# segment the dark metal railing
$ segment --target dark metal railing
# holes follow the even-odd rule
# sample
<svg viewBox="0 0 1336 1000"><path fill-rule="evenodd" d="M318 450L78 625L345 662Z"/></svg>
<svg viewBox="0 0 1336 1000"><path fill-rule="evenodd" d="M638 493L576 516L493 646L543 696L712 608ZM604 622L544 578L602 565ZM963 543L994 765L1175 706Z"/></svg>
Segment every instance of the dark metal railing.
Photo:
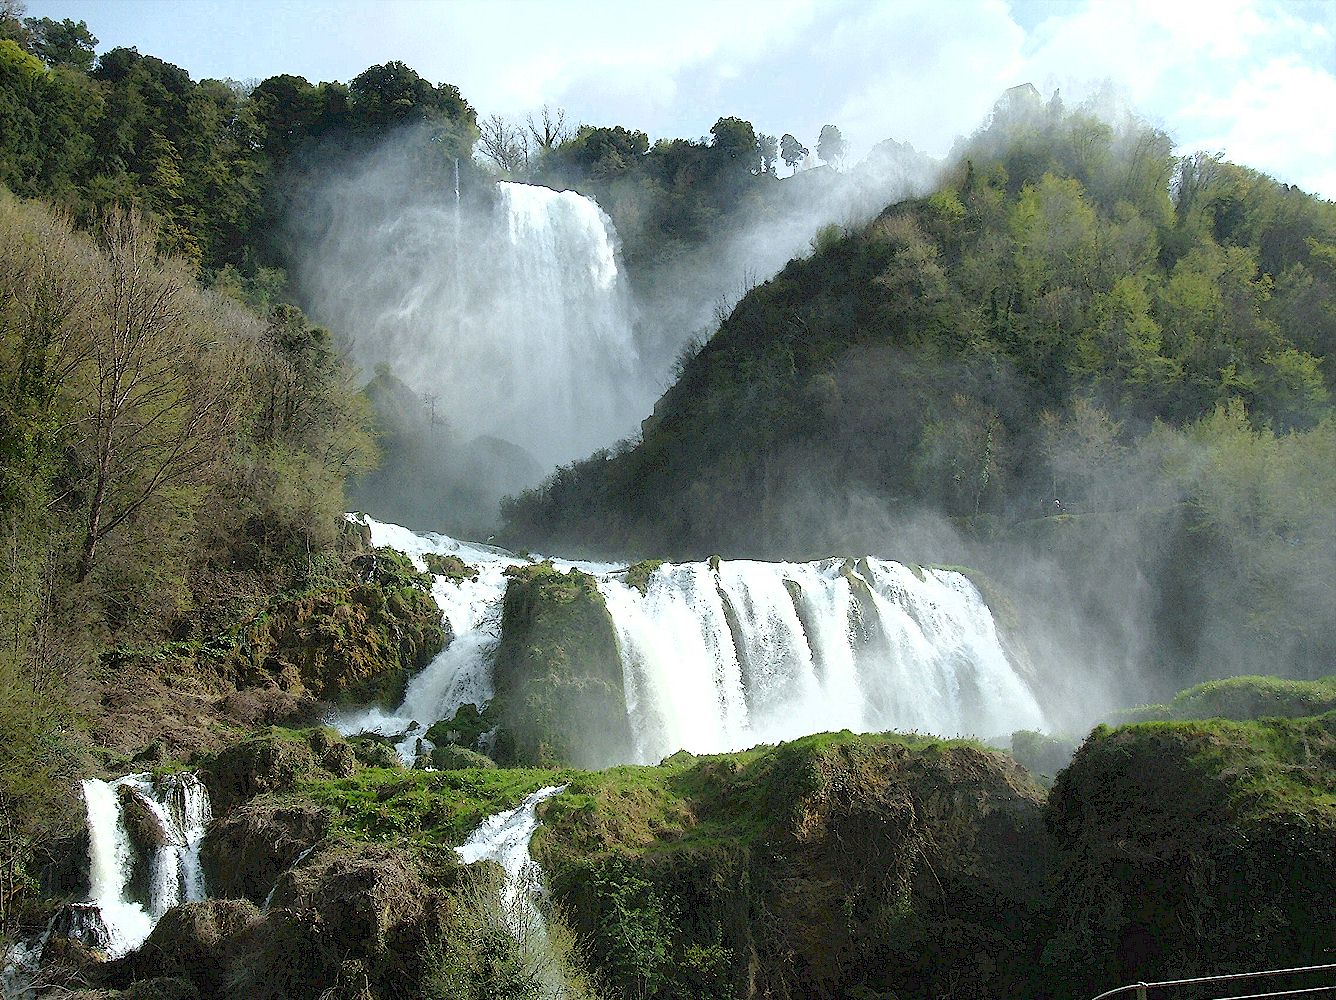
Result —
<svg viewBox="0 0 1336 1000"><path fill-rule="evenodd" d="M1137 1000L1147 1000L1150 991L1156 991L1187 987L1198 987L1286 976L1299 976L1326 972L1336 976L1336 964L1322 965L1241 973L1159 982L1130 984L1103 993L1092 1000L1110 1000L1115 997L1131 995ZM1245 993L1234 996L1218 997L1213 1000L1261 1000L1265 998L1306 996L1310 997L1327 996L1336 998L1336 985L1321 986L1266 992Z"/></svg>

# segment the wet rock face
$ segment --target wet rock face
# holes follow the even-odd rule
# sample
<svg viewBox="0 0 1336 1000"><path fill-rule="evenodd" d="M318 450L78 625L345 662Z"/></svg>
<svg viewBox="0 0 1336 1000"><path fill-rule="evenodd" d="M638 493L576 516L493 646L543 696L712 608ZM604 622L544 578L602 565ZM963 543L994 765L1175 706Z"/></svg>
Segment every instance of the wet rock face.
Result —
<svg viewBox="0 0 1336 1000"><path fill-rule="evenodd" d="M121 815L133 844L142 853L147 854L172 842L171 835L159 814L138 789L124 784L115 791L121 806Z"/></svg>
<svg viewBox="0 0 1336 1000"><path fill-rule="evenodd" d="M497 760L504 764L565 764L595 768L634 758L634 743L626 713L623 671L613 622L594 578L575 569L561 574L549 563L511 568L503 606L501 634L495 665L496 708L500 723L513 740L513 754L498 752Z"/></svg>
<svg viewBox="0 0 1336 1000"><path fill-rule="evenodd" d="M181 981L202 998L227 996L231 969L254 944L253 938L262 920L259 909L248 900L213 899L200 902L187 903L169 910L157 924L142 948L108 967L104 974L108 983L125 987L137 981L170 979Z"/></svg>
<svg viewBox="0 0 1336 1000"><path fill-rule="evenodd" d="M211 892L218 896L248 899L257 904L262 903L279 878L302 853L326 835L328 819L320 808L309 802L283 800L268 796L261 796L239 805L212 825L202 845L201 858Z"/></svg>
<svg viewBox="0 0 1336 1000"><path fill-rule="evenodd" d="M301 778L317 773L321 770L317 755L307 740L284 732L259 734L225 748L201 769L201 775L207 787L217 815L223 815L238 803L267 792L292 790Z"/></svg>
<svg viewBox="0 0 1336 1000"><path fill-rule="evenodd" d="M258 932L259 949L234 971L237 995L265 999L318 997L322 988L337 981L351 998L366 989L373 995L417 995L435 944L440 941L450 904L422 861L402 849L367 844L358 848L337 848L315 854L310 862L284 878L275 896L273 908Z"/></svg>
<svg viewBox="0 0 1336 1000"><path fill-rule="evenodd" d="M668 773L661 798L639 782L623 784L609 771L592 794L593 803L567 813L555 800L537 850L557 901L589 944L595 964L619 981L669 994L832 998L858 995L1006 997L1026 993L1015 973L1039 955L1044 913L1043 885L1049 859L1041 793L1011 759L976 747L923 741L923 745L847 735L803 739L747 757L679 758L683 770Z"/></svg>

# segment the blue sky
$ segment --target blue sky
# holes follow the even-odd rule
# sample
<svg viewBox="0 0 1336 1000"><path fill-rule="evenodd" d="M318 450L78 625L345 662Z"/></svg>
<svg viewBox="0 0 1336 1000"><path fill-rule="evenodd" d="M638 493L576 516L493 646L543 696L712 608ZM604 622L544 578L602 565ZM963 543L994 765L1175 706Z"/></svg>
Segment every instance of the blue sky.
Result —
<svg viewBox="0 0 1336 1000"><path fill-rule="evenodd" d="M398 58L434 82L454 82L481 115L520 116L546 103L566 108L572 122L621 124L661 136L701 137L720 116L742 116L767 133L792 132L811 146L825 123L839 124L856 155L889 136L939 155L980 122L1001 90L1030 81L1047 94L1058 86L1069 103L1111 84L1133 109L1167 130L1183 149L1214 149L1330 198L1336 198L1336 3L1269 0L908 0L878 3L871 0L675 0L669 3L507 0L27 0L28 15L85 20L100 42L99 51L127 44L180 65L195 76L258 80L281 72L346 81L370 65Z"/></svg>

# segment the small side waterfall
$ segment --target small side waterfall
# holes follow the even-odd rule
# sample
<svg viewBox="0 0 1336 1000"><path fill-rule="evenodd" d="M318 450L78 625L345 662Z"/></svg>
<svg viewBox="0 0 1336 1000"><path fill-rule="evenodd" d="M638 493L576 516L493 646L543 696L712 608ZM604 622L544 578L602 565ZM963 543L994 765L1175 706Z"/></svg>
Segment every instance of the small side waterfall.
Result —
<svg viewBox="0 0 1336 1000"><path fill-rule="evenodd" d="M497 862L505 872L501 901L503 916L512 935L529 951L544 955L550 951L545 922L539 906L544 892L541 869L529 854L530 841L539 824L535 808L542 802L564 791L565 786L549 786L532 793L518 807L489 817L455 850L461 861L468 864L485 859ZM559 996L561 984L550 963L542 963L539 971L553 981L543 983L548 996Z"/></svg>
<svg viewBox="0 0 1336 1000"><path fill-rule="evenodd" d="M72 924L69 933L117 958L140 945L166 910L182 902L205 899L205 886L200 861L200 845L212 814L207 792L197 777L190 774L169 775L156 781L147 774L131 774L112 782L89 778L83 782L89 833L90 886L89 901L97 911Z"/></svg>

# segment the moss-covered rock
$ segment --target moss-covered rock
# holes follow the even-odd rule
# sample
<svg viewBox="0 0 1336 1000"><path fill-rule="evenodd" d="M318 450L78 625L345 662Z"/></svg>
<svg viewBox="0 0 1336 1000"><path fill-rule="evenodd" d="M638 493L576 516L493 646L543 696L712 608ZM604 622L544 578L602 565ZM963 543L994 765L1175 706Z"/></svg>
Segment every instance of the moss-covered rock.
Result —
<svg viewBox="0 0 1336 1000"><path fill-rule="evenodd" d="M1336 713L1310 719L1251 722L1208 721L1153 723L1095 730L1057 780L1050 798L1048 822L1057 842L1060 862L1052 896L1054 936L1045 953L1046 966L1076 994L1093 994L1118 982L1177 978L1214 973L1327 962L1336 947L1336 923L1331 920L1332 901L1336 899Z"/></svg>
<svg viewBox="0 0 1336 1000"><path fill-rule="evenodd" d="M1336 709L1336 676L1308 681L1269 676L1241 676L1202 683L1181 692L1167 705L1145 705L1121 713L1115 721L1128 722L1222 718L1240 721L1273 717L1292 718L1317 716Z"/></svg>
<svg viewBox="0 0 1336 1000"><path fill-rule="evenodd" d="M383 845L359 845L354 848L332 845L285 879L275 897L274 906L257 932L255 944L232 969L232 995L260 1000L317 1000L330 985L341 984L341 995L352 996L363 990L372 996L420 996L435 944L442 939L452 907L447 890L456 878L451 857L442 854L430 865L416 851Z"/></svg>
<svg viewBox="0 0 1336 1000"><path fill-rule="evenodd" d="M660 559L642 561L629 566L625 573L625 581L627 585L636 589L643 595L647 593L649 579L653 574L665 561Z"/></svg>
<svg viewBox="0 0 1336 1000"><path fill-rule="evenodd" d="M561 574L549 562L506 570L510 578L503 605L501 640L496 655L495 684L498 719L514 740L514 759L520 762L598 767L634 756L634 744L626 714L622 667L613 623L594 577L574 569Z"/></svg>
<svg viewBox="0 0 1336 1000"><path fill-rule="evenodd" d="M359 764L365 767L385 769L394 769L402 766L402 760L392 739L375 734L362 734L348 738L347 743Z"/></svg>
<svg viewBox="0 0 1336 1000"><path fill-rule="evenodd" d="M478 568L467 563L457 555L428 552L423 557L429 573L434 576L442 577L454 583L461 583L467 581L476 581L479 576Z"/></svg>
<svg viewBox="0 0 1336 1000"><path fill-rule="evenodd" d="M251 934L262 921L262 914L253 902L235 899L212 899L173 907L159 920L143 947L110 967L102 974L106 982L125 986L136 980L169 979L186 981L201 997L226 996L230 969L249 945Z"/></svg>
<svg viewBox="0 0 1336 1000"><path fill-rule="evenodd" d="M210 825L202 846L201 859L211 894L222 897L245 898L257 903L262 903L279 878L302 854L325 836L330 824L329 814L316 803L299 796L263 793L233 808Z"/></svg>
<svg viewBox="0 0 1336 1000"><path fill-rule="evenodd" d="M843 733L722 757L680 758L655 768L623 768L570 779L567 792L551 800L535 846L560 904L589 942L595 963L627 993L705 996L773 996L932 995L1010 996L1020 992L1025 961L1037 959L1042 915L1041 889L1047 859L1040 792L1012 759L971 744Z"/></svg>
<svg viewBox="0 0 1336 1000"><path fill-rule="evenodd" d="M433 748L430 757L431 766L439 770L458 770L474 768L496 768L496 764L490 757L466 748L447 744Z"/></svg>
<svg viewBox="0 0 1336 1000"><path fill-rule="evenodd" d="M453 745L476 751L482 751L484 737L498 726L497 711L491 704L480 708L473 704L463 704L450 719L437 721L426 732L426 738L436 746Z"/></svg>
<svg viewBox="0 0 1336 1000"><path fill-rule="evenodd" d="M430 577L415 570L405 556L385 548L353 560L357 582L314 589L280 597L218 649L223 662L244 686L271 684L290 692L338 703L397 703L411 675L426 665L449 640L439 608L430 596Z"/></svg>
<svg viewBox="0 0 1336 1000"><path fill-rule="evenodd" d="M266 792L293 790L300 779L319 774L322 770L318 756L303 732L274 727L232 744L206 760L201 767L201 777L209 792L215 814L220 816L228 812L236 804Z"/></svg>

